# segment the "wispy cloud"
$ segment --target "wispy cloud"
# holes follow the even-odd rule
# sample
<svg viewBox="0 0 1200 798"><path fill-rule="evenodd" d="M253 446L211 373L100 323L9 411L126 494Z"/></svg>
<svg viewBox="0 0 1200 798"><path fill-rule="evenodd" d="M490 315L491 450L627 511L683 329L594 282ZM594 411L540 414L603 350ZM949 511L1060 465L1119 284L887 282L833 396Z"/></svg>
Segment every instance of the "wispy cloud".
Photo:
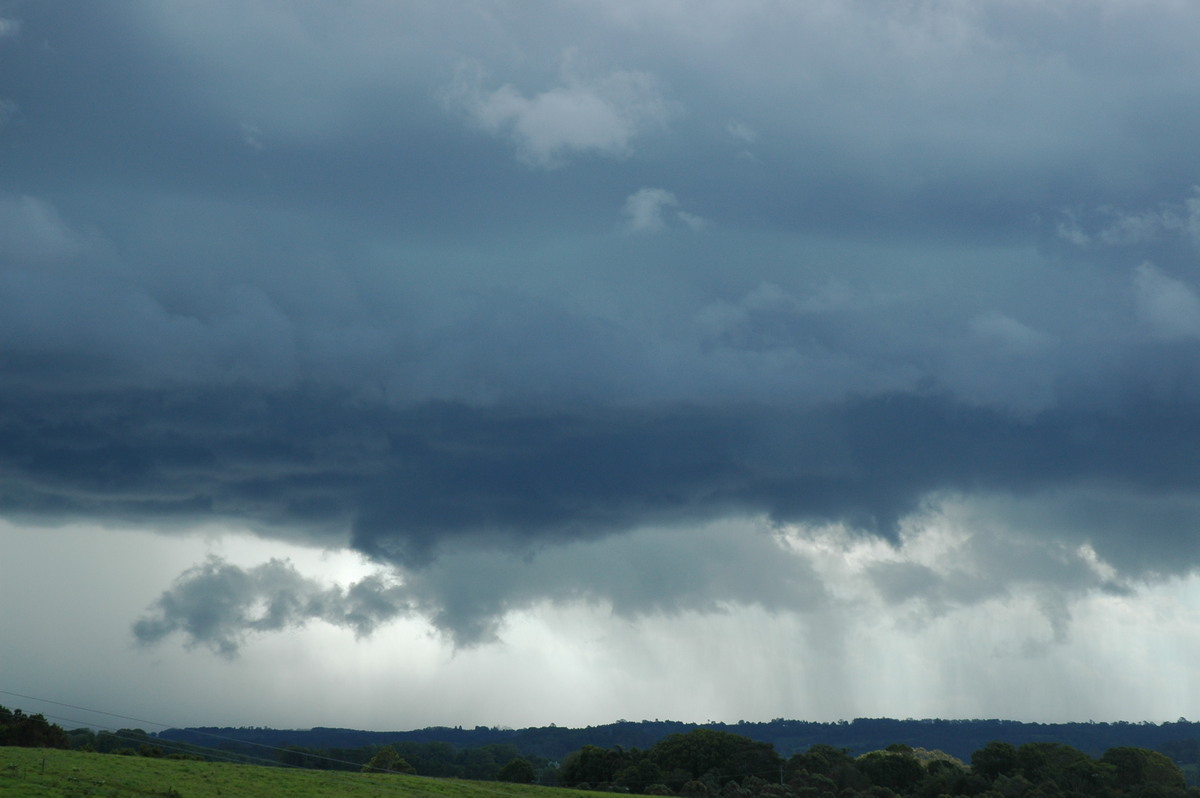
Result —
<svg viewBox="0 0 1200 798"><path fill-rule="evenodd" d="M1163 202L1155 207L1132 210L1108 206L1103 206L1085 213L1078 210L1065 212L1057 224L1058 237L1078 246L1099 245L1117 247L1130 247L1155 242L1167 237L1182 237L1200 247L1200 187L1193 187L1193 195L1180 202Z"/></svg>
<svg viewBox="0 0 1200 798"><path fill-rule="evenodd" d="M463 67L453 85L446 93L447 102L488 132L510 138L522 160L533 166L551 168L563 165L573 156L592 155L620 159L631 155L635 140L646 133L663 127L670 115L670 106L657 79L648 72L623 70L587 77L577 74L569 65L563 69L561 85L527 95L509 83L490 91L484 88L484 76L477 67Z"/></svg>
<svg viewBox="0 0 1200 798"><path fill-rule="evenodd" d="M17 117L18 111L16 104L10 101L0 98L0 131L2 131L11 121Z"/></svg>
<svg viewBox="0 0 1200 798"><path fill-rule="evenodd" d="M753 144L758 138L758 132L745 123L739 120L733 119L728 122L726 126L726 130L730 136L739 141L746 144Z"/></svg>
<svg viewBox="0 0 1200 798"><path fill-rule="evenodd" d="M1200 300L1195 291L1180 280L1170 276L1150 263L1143 263L1135 269L1133 277L1134 296L1138 317L1158 336L1169 339L1200 338Z"/></svg>
<svg viewBox="0 0 1200 798"><path fill-rule="evenodd" d="M37 197L0 194L0 257L12 264L29 265L68 260L83 253L86 245L84 237L66 223L53 204ZM0 125L3 121L4 104L0 102Z"/></svg>
<svg viewBox="0 0 1200 798"><path fill-rule="evenodd" d="M705 220L694 214L679 209L679 203L675 194L662 188L643 187L627 197L622 208L622 214L625 218L624 230L634 234L659 232L667 228L672 220L694 231L698 231L704 228L706 224Z"/></svg>

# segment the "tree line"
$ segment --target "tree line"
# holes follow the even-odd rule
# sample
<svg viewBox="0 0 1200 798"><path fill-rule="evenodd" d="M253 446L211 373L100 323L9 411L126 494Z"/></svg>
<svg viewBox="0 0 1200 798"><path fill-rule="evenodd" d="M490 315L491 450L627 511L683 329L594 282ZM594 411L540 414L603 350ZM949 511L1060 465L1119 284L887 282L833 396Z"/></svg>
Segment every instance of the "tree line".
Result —
<svg viewBox="0 0 1200 798"><path fill-rule="evenodd" d="M313 769L351 771L382 771L487 781L534 782L538 775L553 771L556 764L543 757L523 754L512 744L493 744L464 749L442 742L415 743L402 741L392 744L329 749L289 745L249 744L238 738L214 735L206 746L155 736L140 728L125 728L114 731L79 728L68 731L39 714L30 714L0 706L0 746L72 749L98 753L159 758L210 760Z"/></svg>
<svg viewBox="0 0 1200 798"><path fill-rule="evenodd" d="M0 746L56 748L69 748L70 744L66 734L61 727L51 723L41 714L26 715L21 709L11 710L0 705Z"/></svg>
<svg viewBox="0 0 1200 798"><path fill-rule="evenodd" d="M236 738L248 743L278 747L293 745L315 749L353 749L404 742L445 742L463 750L502 742L513 745L526 755L535 755L558 761L585 745L646 749L669 735L705 728L737 734L770 743L785 758L820 743L849 749L857 755L898 743L944 751L965 761L976 750L994 739L1020 745L1029 742L1050 741L1066 743L1097 757L1110 747L1132 746L1164 751L1167 743L1200 738L1200 723L1184 720L1161 723L1139 722L1083 722L1047 724L995 719L915 719L861 718L831 722L776 719L768 721L709 722L700 724L665 720L618 721L607 724L574 728L553 725L518 729L503 727L430 727L406 731L370 731L322 727L300 730L280 730L263 727L168 729L155 735L160 738L207 745L216 737Z"/></svg>
<svg viewBox="0 0 1200 798"><path fill-rule="evenodd" d="M556 761L523 751L508 742L463 749L446 742L395 741L389 744L327 749L288 745L269 749L266 761L261 747L252 753L241 739L216 739L216 746L202 747L153 736L138 728L102 732L84 728L67 731L40 716L0 707L0 745L66 748L137 756L229 760L319 769L376 771L563 786L596 791L696 798L1050 798L1200 798L1200 788L1188 787L1180 761L1191 769L1200 757L1200 739L1174 741L1158 751L1132 746L1114 746L1095 757L1069 744L1054 741L988 742L969 755L968 762L944 752L897 743L855 755L850 749L819 742L784 758L771 743L708 727L670 734L645 748L586 744Z"/></svg>
<svg viewBox="0 0 1200 798"><path fill-rule="evenodd" d="M563 786L686 798L998 798L1200 798L1200 789L1187 786L1180 766L1161 752L1126 746L1110 748L1097 759L1065 743L1031 742L1018 746L995 740L972 753L969 764L946 753L896 744L855 756L847 749L819 743L784 760L771 745L731 733L702 729L666 738L645 750L586 746L563 760L558 780Z"/></svg>

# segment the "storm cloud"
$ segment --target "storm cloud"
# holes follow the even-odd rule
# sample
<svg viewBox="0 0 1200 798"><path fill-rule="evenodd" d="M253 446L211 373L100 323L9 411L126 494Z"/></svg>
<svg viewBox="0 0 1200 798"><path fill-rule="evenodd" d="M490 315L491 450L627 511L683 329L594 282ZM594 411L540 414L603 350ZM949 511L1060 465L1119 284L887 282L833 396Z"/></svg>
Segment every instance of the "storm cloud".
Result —
<svg viewBox="0 0 1200 798"><path fill-rule="evenodd" d="M525 552L623 533L651 524L697 525L707 518L765 516L776 524L839 524L898 542L902 521L942 494L997 497L1025 510L1024 529L1092 546L1124 578L1187 572L1196 566L1195 450L1200 420L1192 406L1149 400L1116 408L1046 412L1030 419L959 404L939 395L887 395L803 411L756 406L533 411L438 403L400 410L299 393L245 393L141 395L42 401L36 414L9 406L3 431L4 503L13 517L95 519L182 528L203 519L247 523L262 533L327 546L350 545L372 559L416 575L436 562L443 548ZM470 625L505 612L506 590L497 588L492 600L460 619ZM457 628L457 615L437 609L436 622L463 639L478 638ZM660 597L641 595L648 607L672 599L666 582Z"/></svg>
<svg viewBox="0 0 1200 798"><path fill-rule="evenodd" d="M147 645L173 636L231 657L253 637L321 622L365 637L397 619L422 618L462 649L501 639L505 618L547 606L602 605L630 620L749 607L769 613L826 613L841 595L819 546L874 552L854 577L888 605L930 615L1031 595L1060 643L1069 639L1071 604L1082 596L1123 596L1194 575L1200 567L1200 163L1194 144L1200 12L1181 4L887 3L538 3L530 5L185 3L169 9L131 0L106 4L0 4L0 511L6 521L44 528L85 521L188 538L203 524L250 530L262 540L362 554L374 571L339 585L276 558L252 565L210 557L177 577L132 628ZM955 532L938 562L919 553L948 514Z"/></svg>
<svg viewBox="0 0 1200 798"><path fill-rule="evenodd" d="M839 522L893 538L898 522L927 496L942 492L1036 494L1104 485L1138 496L1165 496L1188 491L1195 479L1196 412L1188 405L1147 399L1116 408L1047 412L1028 419L952 402L941 395L887 395L803 411L754 406L540 411L434 403L401 410L362 405L344 397L228 390L220 393L86 395L78 398L43 397L38 408L7 401L3 440L7 506L15 513L57 512L66 517L108 517L119 520L219 517L255 523L276 534L349 535L355 546L381 559L412 566L430 560L443 536L468 536L507 544L599 535L651 522L728 514L765 514L780 522Z"/></svg>

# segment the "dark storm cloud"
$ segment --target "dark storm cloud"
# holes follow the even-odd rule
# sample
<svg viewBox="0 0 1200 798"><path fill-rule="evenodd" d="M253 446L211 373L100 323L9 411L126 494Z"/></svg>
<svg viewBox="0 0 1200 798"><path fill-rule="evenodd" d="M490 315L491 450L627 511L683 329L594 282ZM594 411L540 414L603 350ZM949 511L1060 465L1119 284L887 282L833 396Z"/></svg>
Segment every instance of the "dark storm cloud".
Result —
<svg viewBox="0 0 1200 798"><path fill-rule="evenodd" d="M1198 14L1189 6L978 4L707 4L697 10L656 3L485 5L261 4L207 0L167 10L152 2L0 4L0 511L42 523L90 517L181 529L200 521L229 520L281 538L351 547L427 583L409 599L466 639L485 639L520 580L496 581L473 603L458 579L428 576L464 547L519 554L658 525L679 528L733 516L764 515L779 522L838 522L889 539L932 496L965 495L1041 541L1088 542L1126 576L1185 572L1196 567L1200 305L1196 275L1199 162L1194 145ZM222 648L260 620L237 609L278 592L312 593L278 569L240 574L212 562L187 576L144 637L177 629ZM204 626L197 607L224 589L229 611ZM892 573L879 583L900 601L914 574ZM669 606L666 596L636 593L645 607ZM568 595L544 580L543 596Z"/></svg>
<svg viewBox="0 0 1200 798"><path fill-rule="evenodd" d="M1131 499L1191 492L1200 473L1194 453L1200 431L1200 415L1192 404L1131 398L1123 408L1048 411L1030 419L961 404L941 395L891 394L810 410L757 406L564 409L504 408L435 403L397 410L343 396L227 390L125 393L70 396L6 394L0 431L4 503L10 515L101 518L162 524L227 519L254 524L269 534L335 543L348 535L352 546L380 561L415 567L430 563L448 539L504 548L586 539L655 522L672 523L727 515L764 513L781 522L845 522L858 529L894 538L899 521L930 495L947 492L1035 495L1071 488L1104 488ZM1175 526L1136 530L1144 545L1169 547L1176 570L1192 567L1196 558L1180 551ZM1118 552L1099 536L1095 545Z"/></svg>

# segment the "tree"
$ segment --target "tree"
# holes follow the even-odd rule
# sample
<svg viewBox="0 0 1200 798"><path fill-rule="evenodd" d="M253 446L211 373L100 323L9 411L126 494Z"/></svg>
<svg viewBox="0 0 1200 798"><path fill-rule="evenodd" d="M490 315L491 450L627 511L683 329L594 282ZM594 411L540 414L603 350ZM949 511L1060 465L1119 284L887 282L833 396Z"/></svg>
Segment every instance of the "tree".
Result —
<svg viewBox="0 0 1200 798"><path fill-rule="evenodd" d="M749 776L778 774L782 761L771 744L755 741L745 736L709 729L700 728L684 733L670 735L654 744L650 750L650 759L675 781L709 777L718 785L731 779L740 780Z"/></svg>
<svg viewBox="0 0 1200 798"><path fill-rule="evenodd" d="M627 758L624 752L586 744L580 750L570 753L564 758L560 772L560 779L563 784L569 786L578 785L585 782L592 785L610 783L614 781L615 775L626 763Z"/></svg>
<svg viewBox="0 0 1200 798"><path fill-rule="evenodd" d="M499 781L526 784L532 783L536 775L532 764L525 758L518 757L512 759L500 769L497 777Z"/></svg>
<svg viewBox="0 0 1200 798"><path fill-rule="evenodd" d="M993 783L981 775L970 771L956 761L948 758L936 758L924 763L925 774L913 789L910 794L916 798L936 798L942 795L976 795L988 789Z"/></svg>
<svg viewBox="0 0 1200 798"><path fill-rule="evenodd" d="M823 776L834 782L838 790L851 789L858 789L866 786L867 780L858 768L856 762L848 749L835 747L827 744L814 744L806 752L794 754L788 762L786 771L790 774L804 773Z"/></svg>
<svg viewBox="0 0 1200 798"><path fill-rule="evenodd" d="M1020 768L1020 761L1018 757L1016 748L1010 743L998 741L993 741L973 753L971 757L971 766L973 771L992 781L1001 776L1008 776L1016 774Z"/></svg>
<svg viewBox="0 0 1200 798"><path fill-rule="evenodd" d="M11 710L0 706L0 744L19 747L35 747L68 748L71 742L62 727L47 721L42 714L27 715L21 709Z"/></svg>
<svg viewBox="0 0 1200 798"><path fill-rule="evenodd" d="M908 792L925 774L924 768L911 754L911 748L907 754L900 750L874 751L864 754L857 759L858 769L875 785L881 786L898 793Z"/></svg>
<svg viewBox="0 0 1200 798"><path fill-rule="evenodd" d="M1049 793L1050 789L1047 784L1055 785L1060 791L1072 791L1091 796L1102 795L1112 782L1113 770L1111 766L1096 761L1083 752L1066 744L1050 742L1032 742L1024 744L1017 749L1017 755L1022 775L1036 785L1035 793L1039 790Z"/></svg>
<svg viewBox="0 0 1200 798"><path fill-rule="evenodd" d="M638 756L636 749L631 754L632 762L614 774L613 781L617 786L624 788L635 794L643 794L646 788L650 785L663 782L664 775L661 769L645 755Z"/></svg>
<svg viewBox="0 0 1200 798"><path fill-rule="evenodd" d="M495 780L502 764L494 759L493 752L486 747L481 748L469 748L461 751L460 755L462 774L464 778L475 780ZM514 750L508 752L510 759L518 753Z"/></svg>
<svg viewBox="0 0 1200 798"><path fill-rule="evenodd" d="M414 767L400 756L391 745L382 747L363 768L363 772L386 772L412 774L416 772Z"/></svg>
<svg viewBox="0 0 1200 798"><path fill-rule="evenodd" d="M1107 750L1102 756L1100 761L1114 768L1117 789L1127 790L1137 785L1151 784L1180 789L1184 788L1186 783L1184 775L1180 768L1164 754L1146 749L1133 747L1115 747Z"/></svg>

